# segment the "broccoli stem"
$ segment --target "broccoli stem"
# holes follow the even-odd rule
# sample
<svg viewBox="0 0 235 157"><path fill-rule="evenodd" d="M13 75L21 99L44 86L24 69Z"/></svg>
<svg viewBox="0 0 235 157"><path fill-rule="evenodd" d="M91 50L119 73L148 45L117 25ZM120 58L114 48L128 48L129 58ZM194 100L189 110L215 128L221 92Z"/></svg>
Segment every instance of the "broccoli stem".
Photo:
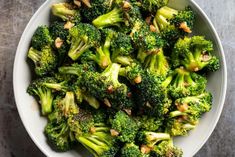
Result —
<svg viewBox="0 0 235 157"><path fill-rule="evenodd" d="M82 96L85 101L91 106L96 109L98 109L100 107L100 103L99 102L95 97L91 96L86 93L83 93Z"/></svg>
<svg viewBox="0 0 235 157"><path fill-rule="evenodd" d="M39 60L40 62L41 57L40 52L38 50L31 48L30 49L28 53L28 57L36 64L38 63Z"/></svg>
<svg viewBox="0 0 235 157"><path fill-rule="evenodd" d="M115 58L115 62L119 63L124 66L126 66L130 65L132 61L133 61L131 57L127 56L119 56Z"/></svg>
<svg viewBox="0 0 235 157"><path fill-rule="evenodd" d="M105 14L98 17L94 20L92 21L93 25L99 28L102 28L115 25L119 25L117 24L124 21L122 15L122 10L117 8L114 8L113 10Z"/></svg>
<svg viewBox="0 0 235 157"><path fill-rule="evenodd" d="M39 87L38 91L34 91L36 92L40 99L41 109L42 115L46 115L52 112L52 108L53 96L51 90L40 88Z"/></svg>
<svg viewBox="0 0 235 157"><path fill-rule="evenodd" d="M106 68L104 72L102 72L102 76L109 77L111 81L112 80L118 80L119 71L121 66L119 64L113 63L108 67Z"/></svg>
<svg viewBox="0 0 235 157"><path fill-rule="evenodd" d="M81 72L79 68L70 66L71 67L59 67L59 70L58 68L59 73L64 74L70 74L80 76Z"/></svg>
<svg viewBox="0 0 235 157"><path fill-rule="evenodd" d="M183 127L184 129L189 130L195 129L196 126L191 124L184 124Z"/></svg>
<svg viewBox="0 0 235 157"><path fill-rule="evenodd" d="M110 54L106 49L106 53L102 48L103 47L100 47L96 49L98 56L93 56L93 60L94 60L98 63L101 68L105 69L111 62L110 58Z"/></svg>
<svg viewBox="0 0 235 157"><path fill-rule="evenodd" d="M67 8L65 3L56 3L58 4L53 4L52 7L52 11L53 15L60 17L61 19L65 21L69 20L69 17L73 17L76 13L76 11L74 10L70 10L68 7Z"/></svg>
<svg viewBox="0 0 235 157"><path fill-rule="evenodd" d="M157 13L154 19L154 22L153 22L155 26L156 27L160 29L161 30L165 29L169 24L170 26L169 20L173 18L175 14L176 16L178 13L178 11L172 8L165 6L163 7L157 11Z"/></svg>
<svg viewBox="0 0 235 157"><path fill-rule="evenodd" d="M91 47L87 44L87 42L88 38L82 38L84 39L80 39L75 41L74 40L71 42L72 44L70 49L68 53L69 57L74 60L77 60L83 53L84 52L89 48Z"/></svg>
<svg viewBox="0 0 235 157"><path fill-rule="evenodd" d="M148 146L152 147L158 142L164 140L168 140L170 139L170 135L167 133L161 133L151 132L147 132L145 133L146 137L147 143Z"/></svg>
<svg viewBox="0 0 235 157"><path fill-rule="evenodd" d="M171 113L170 111L169 117L172 118L180 116L186 115L186 114L180 111L172 111Z"/></svg>
<svg viewBox="0 0 235 157"><path fill-rule="evenodd" d="M149 54L147 54L144 50L140 48L138 51L137 58L141 63L145 63L144 62L146 58Z"/></svg>
<svg viewBox="0 0 235 157"><path fill-rule="evenodd" d="M60 91L67 91L68 88L65 86L64 85L65 82L60 82L62 83L44 83L42 84L48 88L55 89L53 90Z"/></svg>

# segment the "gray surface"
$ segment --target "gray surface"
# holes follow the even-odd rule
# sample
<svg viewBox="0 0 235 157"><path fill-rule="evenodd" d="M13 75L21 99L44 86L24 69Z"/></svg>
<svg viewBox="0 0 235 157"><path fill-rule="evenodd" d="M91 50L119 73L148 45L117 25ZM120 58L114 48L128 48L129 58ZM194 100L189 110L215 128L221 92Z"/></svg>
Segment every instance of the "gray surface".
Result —
<svg viewBox="0 0 235 157"><path fill-rule="evenodd" d="M2 157L42 157L44 156L38 149L29 137L21 122L21 121L18 115L13 96L12 81L12 72L14 56L19 39L27 23L32 15L43 2L45 0L0 0L0 153ZM234 93L235 83L232 82L235 80L235 61L234 63L235 55L235 8L234 10L235 0L225 0L227 1L215 0L211 1L207 0L195 0L204 10L212 21L216 28L223 44L228 65L228 85L227 96L224 110L217 126L211 137L201 150L197 153L196 157L230 157L235 156L235 147L234 143L235 139L235 100Z"/></svg>

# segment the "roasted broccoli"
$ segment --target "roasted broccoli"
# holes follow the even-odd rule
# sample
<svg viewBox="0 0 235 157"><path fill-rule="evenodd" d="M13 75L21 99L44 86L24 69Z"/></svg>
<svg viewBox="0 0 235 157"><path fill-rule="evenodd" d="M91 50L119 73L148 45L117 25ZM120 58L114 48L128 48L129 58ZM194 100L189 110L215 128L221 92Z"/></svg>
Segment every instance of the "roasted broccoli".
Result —
<svg viewBox="0 0 235 157"><path fill-rule="evenodd" d="M167 6L169 0L67 0L63 2L53 3L51 9L51 21L48 26L39 26L33 35L32 40L29 46L28 57L34 64L35 75L27 90L30 95L35 96L41 107L41 114L47 118L48 122L45 127L44 132L48 142L53 149L62 152L68 151L78 144L82 145L95 157L182 157L182 150L174 145L172 140L173 136L183 136L196 127L204 113L209 112L212 107L212 95L206 87L207 83L206 75L219 69L219 59L213 53L213 44L202 36L193 36L195 17L193 10L188 7L183 10L177 10ZM188 37L191 32L192 36Z"/></svg>
<svg viewBox="0 0 235 157"><path fill-rule="evenodd" d="M56 55L52 49L51 47L47 46L39 50L35 49L32 47L29 49L28 54L28 58L30 58L34 63L35 68L34 66L35 73L39 76L43 76L47 74L48 74L56 69L58 63L58 59Z"/></svg>
<svg viewBox="0 0 235 157"><path fill-rule="evenodd" d="M122 111L118 111L113 118L113 119L110 120L111 126L111 135L115 137L122 142L133 142L136 136L138 130L138 126L136 122L129 116L124 112Z"/></svg>
<svg viewBox="0 0 235 157"><path fill-rule="evenodd" d="M52 79L49 77L45 77L47 78L41 78L33 81L28 87L27 91L30 95L35 96L39 98L39 101L41 105L41 111L42 115L46 115L52 112L52 104L54 97L54 96L51 89L44 86L43 83L46 82L51 82Z"/></svg>
<svg viewBox="0 0 235 157"><path fill-rule="evenodd" d="M69 36L71 45L70 49L68 53L69 57L73 60L77 60L85 51L92 47L95 47L99 45L100 40L101 36L99 30L98 30L93 26L89 24L84 24L80 23L69 30Z"/></svg>
<svg viewBox="0 0 235 157"><path fill-rule="evenodd" d="M104 35L105 40L102 44L102 45L96 48L95 53L91 52L93 51L84 52L87 54L84 54L88 60L92 60L96 62L102 69L104 69L111 64L110 54L111 55L110 49L113 37L115 33L113 30L109 29L104 29L102 31Z"/></svg>
<svg viewBox="0 0 235 157"><path fill-rule="evenodd" d="M79 10L75 8L75 6L69 3L55 3L54 5L53 3L51 10L52 8L52 11L53 15L58 17L62 19L63 21L67 21L77 24L81 21L81 17L80 12Z"/></svg>
<svg viewBox="0 0 235 157"><path fill-rule="evenodd" d="M53 41L53 40L50 34L49 29L47 26L39 26L34 33L34 34L31 41L31 46L35 49L41 51L43 48L51 46L51 45Z"/></svg>
<svg viewBox="0 0 235 157"><path fill-rule="evenodd" d="M169 0L142 0L141 3L141 8L145 11L153 12L154 13L160 8L167 5Z"/></svg>
<svg viewBox="0 0 235 157"><path fill-rule="evenodd" d="M137 136L138 140L139 143L142 144L149 146L147 147L152 147L157 143L164 140L169 140L170 138L170 134L166 133L162 133L147 131L140 131Z"/></svg>
<svg viewBox="0 0 235 157"><path fill-rule="evenodd" d="M78 106L75 102L75 98L73 93L71 92L66 92L66 94L64 98L60 97L57 97L53 102L54 110L50 115L49 113L48 118L49 122L45 128L45 133L48 139L48 142L52 144L55 149L59 151L65 151L69 150L75 141L75 137L70 128L67 122L68 118L78 114L79 110Z"/></svg>
<svg viewBox="0 0 235 157"><path fill-rule="evenodd" d="M128 95L128 89L126 85L122 83L119 82L118 78L118 74L121 66L115 63L111 63L102 73L94 72L88 72L84 73L84 80L82 83L85 88L86 86L86 90L93 96L94 96L104 102L106 106L111 107L117 109L125 109L133 107L133 103Z"/></svg>
<svg viewBox="0 0 235 157"><path fill-rule="evenodd" d="M205 69L209 71L215 71L219 69L219 59L215 56L213 54L213 46L212 42L207 40L202 36L195 36L191 38L187 37L183 39L179 39L177 43L176 43L172 54L172 58L176 58L172 60L172 63L175 68L176 67L181 65L185 67L187 70L196 72Z"/></svg>
<svg viewBox="0 0 235 157"><path fill-rule="evenodd" d="M112 54L112 61L115 62L119 63L123 65L130 65L133 60L131 56L134 50L134 47L133 49L131 38L127 35L123 33L117 33L113 41L111 46Z"/></svg>
<svg viewBox="0 0 235 157"><path fill-rule="evenodd" d="M139 146L138 146L133 143L127 143L122 147L121 152L121 157L142 157L142 154L139 148Z"/></svg>
<svg viewBox="0 0 235 157"><path fill-rule="evenodd" d="M176 99L179 98L192 95L198 95L205 91L207 81L205 77L200 75L193 72L188 71L185 69L181 67L174 70L162 83L162 87L166 88L167 87L171 96Z"/></svg>
<svg viewBox="0 0 235 157"><path fill-rule="evenodd" d="M151 157L160 157L158 156L163 157L182 157L183 155L183 153L181 149L173 145L173 140L171 139L169 140L163 141L156 145L154 147L151 151L150 154Z"/></svg>

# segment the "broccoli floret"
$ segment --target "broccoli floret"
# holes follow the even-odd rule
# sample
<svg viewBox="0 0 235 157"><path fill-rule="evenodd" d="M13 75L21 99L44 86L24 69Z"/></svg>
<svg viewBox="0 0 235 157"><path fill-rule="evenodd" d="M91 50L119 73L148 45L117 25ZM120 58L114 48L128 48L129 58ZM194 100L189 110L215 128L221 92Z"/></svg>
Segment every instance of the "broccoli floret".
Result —
<svg viewBox="0 0 235 157"><path fill-rule="evenodd" d="M54 122L49 122L46 126L44 132L48 140L48 141L52 146L55 150L63 152L68 151L72 146L74 142L74 138L70 131L70 130L66 122L66 121L58 123Z"/></svg>
<svg viewBox="0 0 235 157"><path fill-rule="evenodd" d="M191 72L190 72L185 69L181 67L182 68L179 68L175 69L173 73L169 75L165 81L163 81L162 85L165 89L167 87L169 90L169 94L175 99L187 96L196 95L198 95L205 91L207 81L206 78L198 74Z"/></svg>
<svg viewBox="0 0 235 157"><path fill-rule="evenodd" d="M43 48L41 49L43 50L37 50L32 47L29 49L28 54L28 58L29 58L34 62L35 68L34 67L35 73L39 76L43 76L53 71L57 66L57 61L58 59L56 55L53 51L51 47L47 46Z"/></svg>
<svg viewBox="0 0 235 157"><path fill-rule="evenodd" d="M140 131L137 136L137 139L140 144L143 144L149 146L147 147L152 147L157 143L164 140L169 140L170 138L170 134L166 133L161 133L149 131Z"/></svg>
<svg viewBox="0 0 235 157"><path fill-rule="evenodd" d="M52 89L56 91L61 91L65 92L69 90L70 86L69 88L69 82L68 80L64 80L60 82L60 81L55 78L50 79L52 80L46 80L46 81L42 83L42 85L48 88Z"/></svg>
<svg viewBox="0 0 235 157"><path fill-rule="evenodd" d="M130 56L131 56L133 51L134 51L134 47L133 49L131 38L127 35L122 33L117 33L117 34L114 39L111 46L112 54L112 60L113 62L117 62L121 64L128 65L132 63L130 63L132 59Z"/></svg>
<svg viewBox="0 0 235 157"><path fill-rule="evenodd" d="M96 126L92 129L94 129L94 131L88 134L78 135L76 135L76 139L92 154L96 157L114 157L116 154L119 148L119 147L116 143L115 138L110 135L109 128L104 124L102 125Z"/></svg>
<svg viewBox="0 0 235 157"><path fill-rule="evenodd" d="M130 66L124 67L126 68L121 68L119 75L123 76L133 84L134 84L133 98L139 106L141 111L142 110L147 114L151 116L160 117L168 112L168 108L169 108L171 104L171 100L168 98L166 89L162 87L162 78L157 76L153 74L148 71L142 69L141 64L140 66L137 61Z"/></svg>
<svg viewBox="0 0 235 157"><path fill-rule="evenodd" d="M121 23L124 22L123 13L122 9L116 8L113 9L113 10L105 14L101 15L92 21L92 24L98 28L103 28L113 26L117 26Z"/></svg>
<svg viewBox="0 0 235 157"><path fill-rule="evenodd" d="M71 45L70 49L68 53L69 57L73 60L77 60L85 51L92 47L94 47L98 46L101 38L100 32L93 26L89 24L84 24L80 23L69 30L69 37L71 40Z"/></svg>
<svg viewBox="0 0 235 157"><path fill-rule="evenodd" d="M76 96L77 101L80 105L83 101L85 101L91 106L96 109L98 109L100 107L100 103L96 98L92 96L87 92L80 87L81 85L79 80L78 82L80 83L75 83L77 84L73 86L74 89L73 90Z"/></svg>
<svg viewBox="0 0 235 157"><path fill-rule="evenodd" d="M155 147L151 150L150 155L152 157L182 157L183 155L182 149L179 148L173 145L173 141L171 138L170 140L164 141L163 141L160 143L154 146Z"/></svg>
<svg viewBox="0 0 235 157"><path fill-rule="evenodd" d="M86 72L91 71L95 72L96 70L96 69L93 64L86 63L82 64L72 63L74 64L72 64L69 66L63 66L58 68L59 73L62 74L67 74L74 75L78 76L78 79L81 79L82 78L82 74Z"/></svg>
<svg viewBox="0 0 235 157"><path fill-rule="evenodd" d="M135 85L136 91L136 101L140 104L143 111L147 114L151 116L160 117L164 115L168 110L169 106L169 104L164 101L168 98L166 98L165 89L161 87L161 78L157 77L154 75L146 71L143 72L141 76L142 80L141 78L142 82Z"/></svg>
<svg viewBox="0 0 235 157"><path fill-rule="evenodd" d="M203 113L208 112L210 111L212 104L212 97L211 93L207 92L205 92L201 94L196 96L190 96L182 98L177 99L175 102L176 108L177 106L177 111L174 112L174 111L170 113L170 117L181 116L185 117L184 118L184 119L193 124L197 124Z"/></svg>
<svg viewBox="0 0 235 157"><path fill-rule="evenodd" d="M143 72L142 66L136 61L132 63L128 66L120 69L119 74L119 75L124 77L129 81L131 82L129 83L136 84L141 83L142 81L141 75Z"/></svg>
<svg viewBox="0 0 235 157"><path fill-rule="evenodd" d="M219 69L219 59L215 56L212 55L213 49L213 44L212 42L207 40L202 36L195 36L191 38L187 37L183 39L179 39L177 43L176 43L172 54L172 58L174 58L172 61L174 67L181 65L185 66L186 69L190 71L195 71L195 72L200 70L205 69L209 71L215 71Z"/></svg>
<svg viewBox="0 0 235 157"><path fill-rule="evenodd" d="M70 126L71 131L73 131L76 136L83 136L81 135L86 134L90 132L92 127L94 127L95 123L94 124L94 119L91 113L91 112L81 109L80 108L78 113L74 115L69 117L68 122L69 128Z"/></svg>
<svg viewBox="0 0 235 157"><path fill-rule="evenodd" d="M67 57L67 53L69 50L69 44L67 42L67 37L69 33L67 29L64 29L64 22L58 22L56 21L51 24L49 28L50 32L51 35L53 40L54 40L54 46L53 44L54 49L58 52L59 64L61 64L64 62L66 55Z"/></svg>
<svg viewBox="0 0 235 157"><path fill-rule="evenodd" d="M74 94L71 92L66 92L66 94L64 98L58 97L53 101L54 111L50 114L48 116L49 121L45 128L45 133L48 139L49 143L51 143L54 148L59 151L65 151L69 150L75 141L75 138L68 124L67 125L67 120L69 117L73 117L74 115L78 114L79 110L78 106L75 102Z"/></svg>
<svg viewBox="0 0 235 157"><path fill-rule="evenodd" d="M39 50L39 51L43 49L44 47L49 46L52 44L53 40L50 35L50 34L49 30L47 26L39 26L36 30L32 38L31 42L31 46L35 49Z"/></svg>
<svg viewBox="0 0 235 157"><path fill-rule="evenodd" d="M118 74L121 66L115 63L111 63L102 73L94 72L87 72L83 74L84 78L84 80L82 83L88 92L89 93L104 102L106 106L111 107L117 109L124 108L130 108L134 105L133 104L131 100L129 96L128 98L128 89L126 85L118 81Z"/></svg>
<svg viewBox="0 0 235 157"><path fill-rule="evenodd" d="M164 6L157 11L154 21L156 27L159 27L160 31L167 29L168 26L172 25L176 28L186 33L191 33L192 31L193 26L195 18L194 12L188 7L184 10L180 11L169 7L168 6Z"/></svg>
<svg viewBox="0 0 235 157"><path fill-rule="evenodd" d="M80 12L78 9L76 9L74 5L67 3L56 3L52 5L52 11L53 15L58 17L62 19L64 21L69 21L73 23L77 23L76 24L80 22L81 21L81 17Z"/></svg>
<svg viewBox="0 0 235 157"><path fill-rule="evenodd" d="M163 122L163 118L159 118L143 115L142 116L134 117L134 118L138 124L140 129L142 130L155 131L156 131L162 126Z"/></svg>
<svg viewBox="0 0 235 157"><path fill-rule="evenodd" d="M80 10L81 8L81 13L84 18L82 19L85 20L86 22L90 22L92 21L99 16L104 14L110 11L111 10L112 2L111 0L92 0L91 5L91 7L81 7Z"/></svg>
<svg viewBox="0 0 235 157"><path fill-rule="evenodd" d="M122 111L120 111L116 113L113 119L110 120L111 126L111 135L113 131L114 132L116 133L112 135L118 137L116 138L122 142L133 142L136 136L138 130L138 126L136 122L124 112Z"/></svg>
<svg viewBox="0 0 235 157"><path fill-rule="evenodd" d="M142 0L141 3L141 8L145 11L153 12L154 13L160 8L167 5L169 0Z"/></svg>
<svg viewBox="0 0 235 157"><path fill-rule="evenodd" d="M136 21L131 33L131 36L135 46L138 50L137 59L142 63L144 62L147 56L151 54L156 53L163 47L164 43L164 42L160 36L160 35L154 32L149 31L149 27L147 27L145 22L139 20L137 21Z"/></svg>
<svg viewBox="0 0 235 157"><path fill-rule="evenodd" d="M175 115L176 117L172 118L166 119L166 126L165 131L171 135L172 136L182 136L187 135L188 131L195 129L196 125L194 124L189 123L187 120L185 120L180 116L176 116L177 115L177 113L174 113L174 117ZM179 111L179 115L182 115L181 111L180 113Z"/></svg>
<svg viewBox="0 0 235 157"><path fill-rule="evenodd" d="M44 86L43 85L44 82L49 82L54 79L48 78L41 78L43 79L38 79L33 81L28 87L27 92L31 95L35 96L39 98L39 101L41 105L41 109L42 115L46 115L52 112L52 104L54 96L51 89L48 88Z"/></svg>
<svg viewBox="0 0 235 157"><path fill-rule="evenodd" d="M170 68L167 58L164 54L163 49L159 49L159 50L156 54L152 54L147 57L144 63L144 67L150 71L152 73L158 76L165 78L168 74L170 70Z"/></svg>
<svg viewBox="0 0 235 157"><path fill-rule="evenodd" d="M139 146L138 146L133 143L127 143L122 147L121 152L121 157L142 157L142 154L139 148Z"/></svg>
<svg viewBox="0 0 235 157"><path fill-rule="evenodd" d="M87 58L94 61L103 69L104 69L111 64L110 53L110 49L113 38L113 37L115 33L113 30L109 29L106 29L102 30L102 31L104 35L105 40L103 44L99 47L96 48L96 50L95 54L90 51L90 52L87 53L89 54L85 54Z"/></svg>

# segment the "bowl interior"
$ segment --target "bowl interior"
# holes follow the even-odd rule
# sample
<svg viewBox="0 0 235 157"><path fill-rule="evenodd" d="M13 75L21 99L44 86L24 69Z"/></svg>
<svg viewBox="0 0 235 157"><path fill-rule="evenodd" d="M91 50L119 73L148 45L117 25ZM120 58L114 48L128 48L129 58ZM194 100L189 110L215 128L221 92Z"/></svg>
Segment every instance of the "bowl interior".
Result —
<svg viewBox="0 0 235 157"><path fill-rule="evenodd" d="M76 157L89 156L89 154L84 150L82 146L76 148L79 150L74 150L64 153L58 153L52 150L47 143L43 131L46 124L46 119L40 116L39 112L39 108L37 103L33 97L29 96L26 92L27 87L30 82L32 77L26 55L28 50L32 35L36 29L40 25L45 25L49 24L50 14L50 7L52 3L56 3L64 0L47 0L34 15L28 24L21 38L16 54L14 66L14 71L13 78L15 98L17 106L20 116L27 131L33 140L40 149L44 153L48 156L67 157ZM226 77L227 77L225 60L222 47L216 32L215 31L209 20L200 8L193 1L187 0L170 0L170 6L177 9L183 9L185 6L190 5L196 13L196 22L194 32L194 34L199 35L204 35L208 39L212 40L214 43L215 54L221 58L221 69L218 71L209 75L208 86L208 90L211 91L214 97L213 102L213 106L211 112L204 115L197 128L189 133L189 136L176 138L175 140L175 144L183 149L185 157L189 157L194 155L202 146L206 141L212 132L218 120L223 107L225 97L226 89Z"/></svg>

